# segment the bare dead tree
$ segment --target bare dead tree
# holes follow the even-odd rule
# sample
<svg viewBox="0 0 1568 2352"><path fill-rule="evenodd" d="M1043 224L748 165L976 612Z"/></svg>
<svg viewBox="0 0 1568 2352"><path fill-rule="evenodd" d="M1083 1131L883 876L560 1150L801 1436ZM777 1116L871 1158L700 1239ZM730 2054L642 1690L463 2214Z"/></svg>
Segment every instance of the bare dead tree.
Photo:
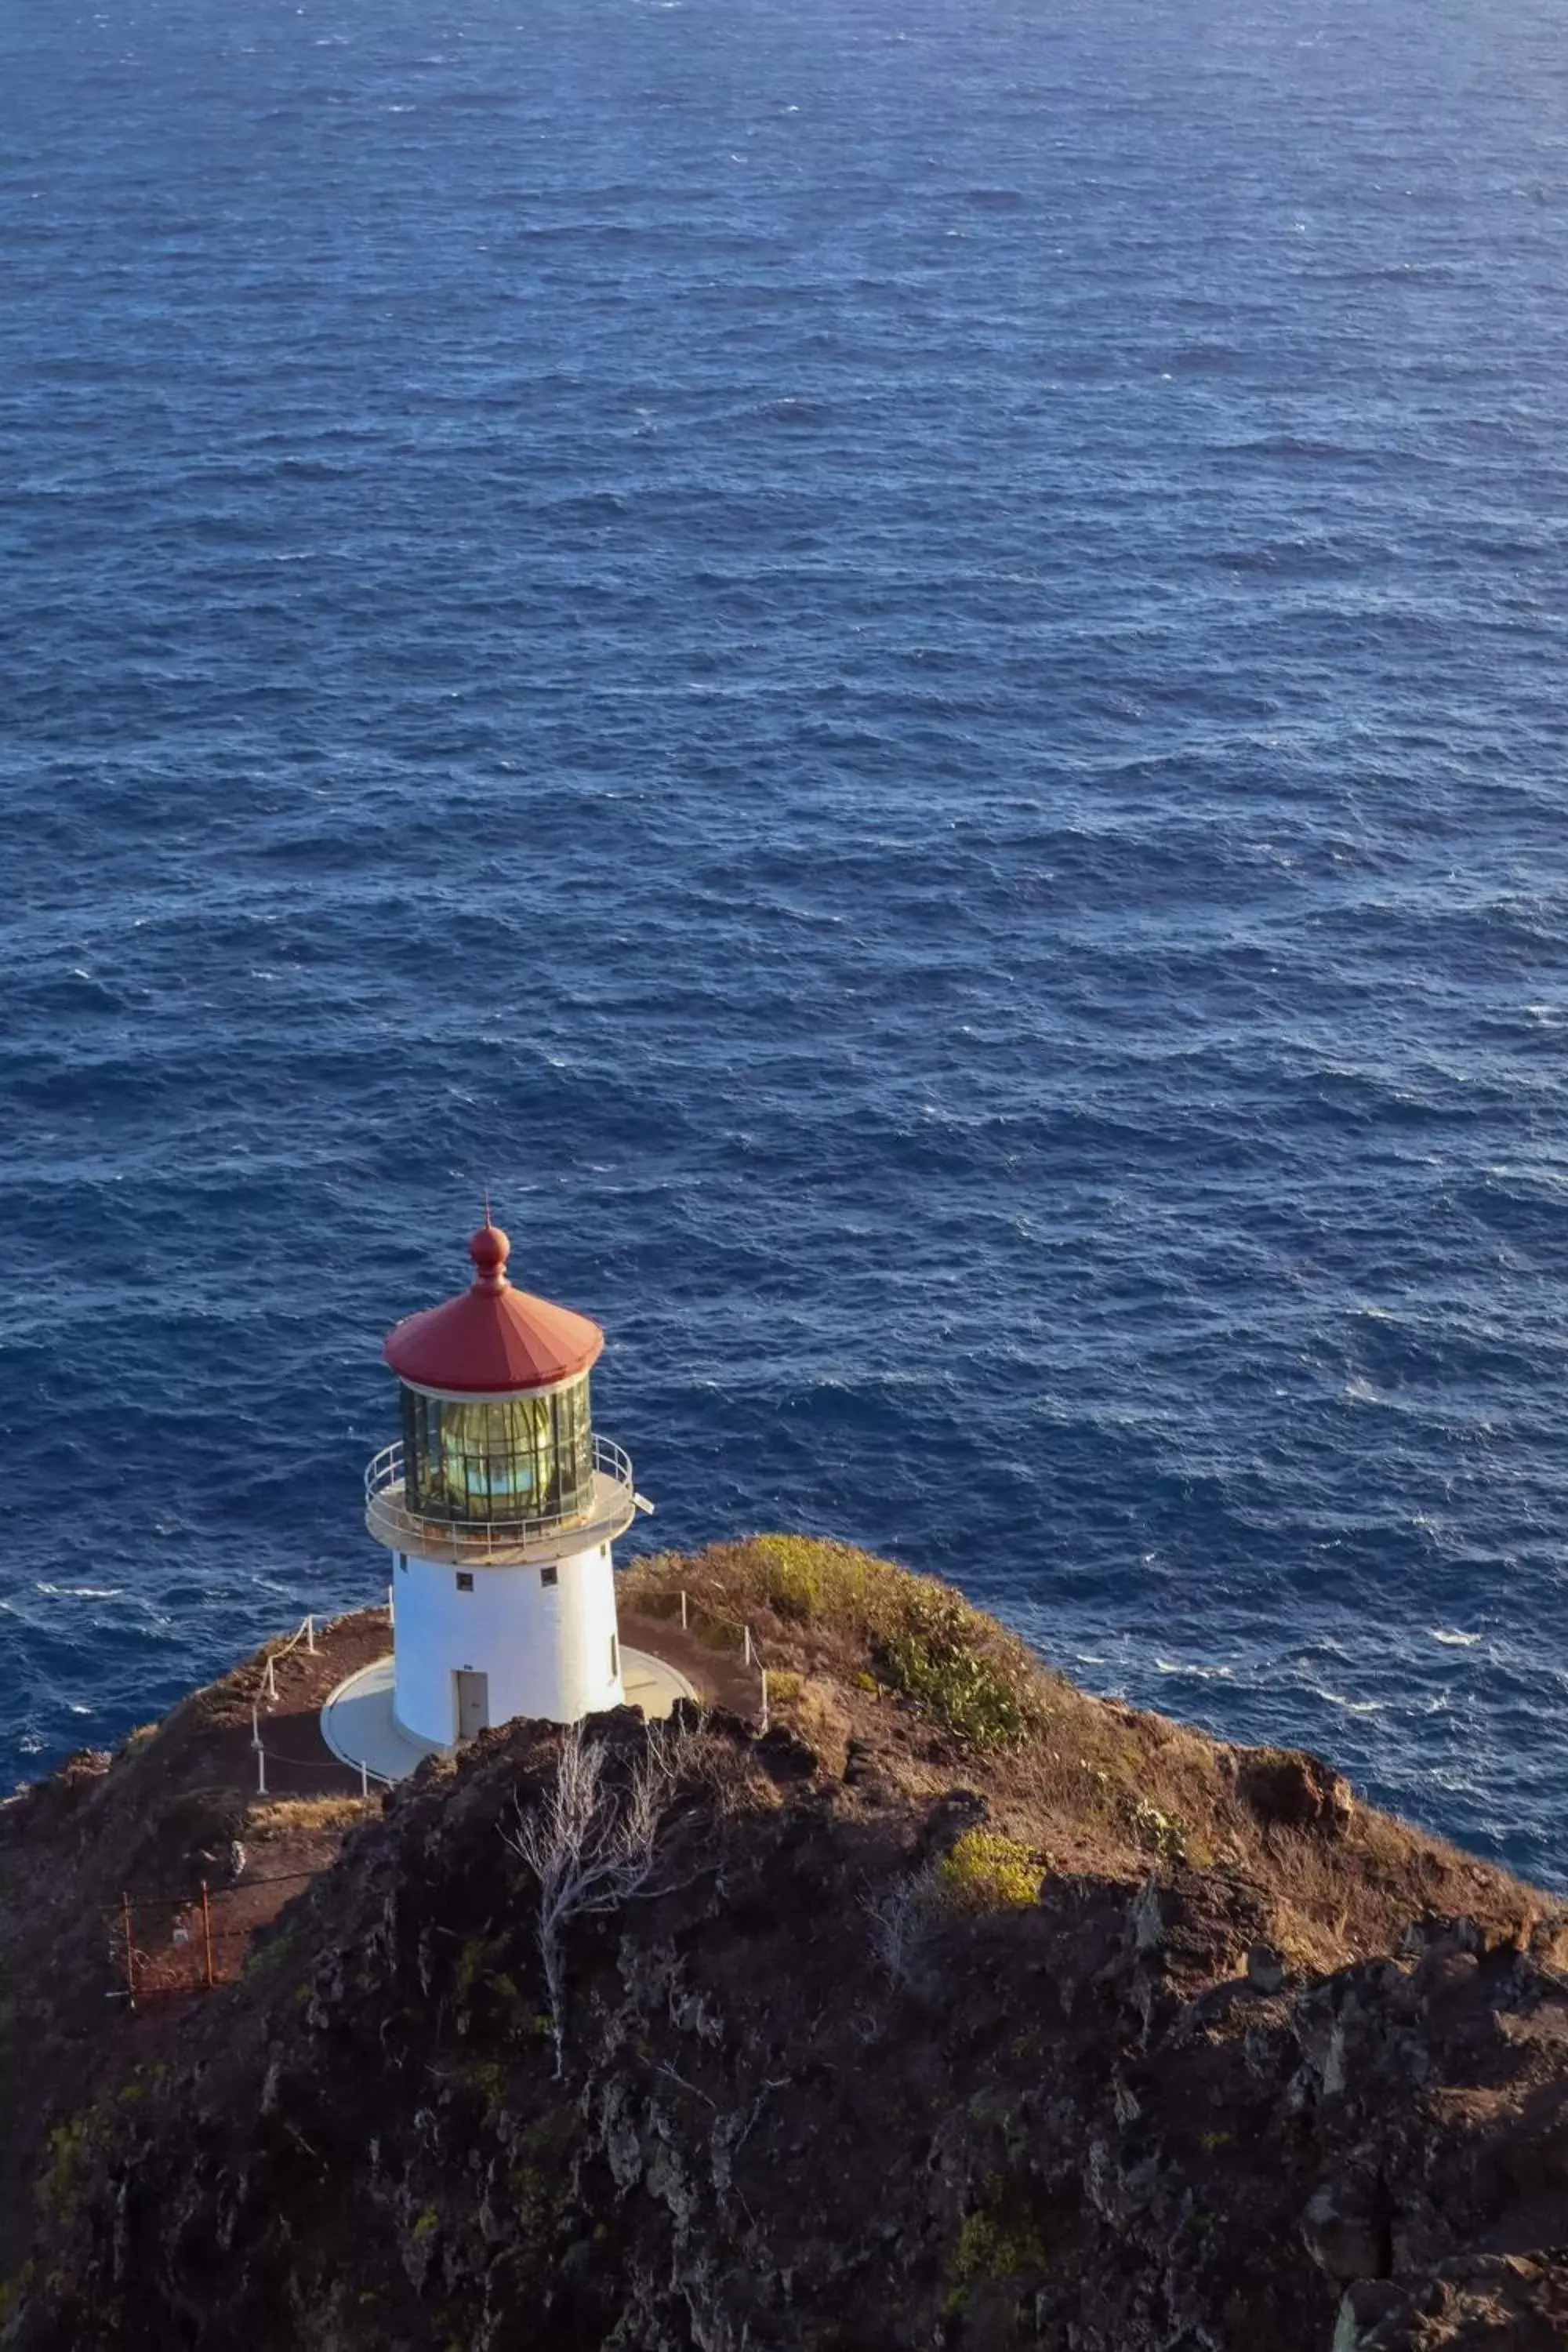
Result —
<svg viewBox="0 0 1568 2352"><path fill-rule="evenodd" d="M866 1916L873 1955L891 1980L900 1986L911 1984L919 1972L921 1955L940 1904L940 1885L935 1868L930 1863L879 1888L866 1891L860 1901Z"/></svg>
<svg viewBox="0 0 1568 2352"><path fill-rule="evenodd" d="M573 1920L616 1910L647 1888L655 1870L659 1826L679 1780L687 1734L652 1726L624 1788L605 1781L605 1746L585 1739L582 1725L573 1725L563 1735L554 1781L544 1798L529 1809L514 1798L515 1822L500 1833L539 1884L539 1910L534 1934L544 1973L557 2079L563 2074L566 2039L565 1931Z"/></svg>

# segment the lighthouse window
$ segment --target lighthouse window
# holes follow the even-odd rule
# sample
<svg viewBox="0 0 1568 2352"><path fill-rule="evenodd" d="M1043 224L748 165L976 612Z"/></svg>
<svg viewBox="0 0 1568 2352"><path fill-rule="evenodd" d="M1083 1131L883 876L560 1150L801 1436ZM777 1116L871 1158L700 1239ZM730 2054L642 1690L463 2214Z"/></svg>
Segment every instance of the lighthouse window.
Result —
<svg viewBox="0 0 1568 2352"><path fill-rule="evenodd" d="M553 1564L543 1567L541 1571L541 1584L544 1587L552 1587L557 1585L559 1580L558 1566Z"/></svg>
<svg viewBox="0 0 1568 2352"><path fill-rule="evenodd" d="M610 1675L613 1680L618 1674L618 1645L617 1637L612 1633L609 1642Z"/></svg>
<svg viewBox="0 0 1568 2352"><path fill-rule="evenodd" d="M474 1577L472 1572L463 1571L456 1571L456 1588L458 1592L471 1593L474 1590Z"/></svg>
<svg viewBox="0 0 1568 2352"><path fill-rule="evenodd" d="M432 1517L517 1525L570 1516L587 1508L593 1495L593 1449L586 1376L556 1391L505 1398L466 1400L430 1397L405 1388L404 1394L405 1475L410 1508Z"/></svg>

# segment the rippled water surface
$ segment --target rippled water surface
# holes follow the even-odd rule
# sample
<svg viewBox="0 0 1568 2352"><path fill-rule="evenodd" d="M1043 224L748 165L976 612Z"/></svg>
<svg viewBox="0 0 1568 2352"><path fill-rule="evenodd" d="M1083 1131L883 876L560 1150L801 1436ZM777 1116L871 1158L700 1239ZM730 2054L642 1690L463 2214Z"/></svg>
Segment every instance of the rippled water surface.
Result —
<svg viewBox="0 0 1568 2352"><path fill-rule="evenodd" d="M384 1568L357 1516L362 1459L394 1431L378 1339L392 1318L453 1287L486 1180L527 1279L606 1323L599 1422L632 1449L665 1541L778 1523L836 1530L958 1578L1082 1678L1238 1736L1318 1745L1378 1799L1564 1885L1566 1038L1563 532L1568 515L1568 50L1561 5L1379 0L58 0L0 24L0 524L5 568L0 898L0 1779L121 1733L270 1629L376 1592Z"/></svg>

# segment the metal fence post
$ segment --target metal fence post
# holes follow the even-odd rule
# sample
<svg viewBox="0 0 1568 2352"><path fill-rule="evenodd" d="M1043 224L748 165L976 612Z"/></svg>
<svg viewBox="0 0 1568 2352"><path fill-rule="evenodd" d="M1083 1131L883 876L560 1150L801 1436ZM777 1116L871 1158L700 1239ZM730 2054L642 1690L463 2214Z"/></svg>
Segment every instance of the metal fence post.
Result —
<svg viewBox="0 0 1568 2352"><path fill-rule="evenodd" d="M363 1758L360 1761L360 1770L362 1785L362 1797L367 1799L369 1794L369 1781L368 1768Z"/></svg>
<svg viewBox="0 0 1568 2352"><path fill-rule="evenodd" d="M761 1671L762 1700L761 1721L762 1731L765 1734L769 1728L769 1713L768 1674L764 1666Z"/></svg>
<svg viewBox="0 0 1568 2352"><path fill-rule="evenodd" d="M743 1628L743 1651L744 1662L749 1667L753 1662L751 1631L748 1623Z"/></svg>
<svg viewBox="0 0 1568 2352"><path fill-rule="evenodd" d="M686 1591L682 1589L679 1595L680 1604L680 1619L682 1631L688 1630L689 1622L688 1606L688 1596Z"/></svg>
<svg viewBox="0 0 1568 2352"><path fill-rule="evenodd" d="M313 1616L308 1615L305 1622L307 1649L310 1654L316 1654L316 1648L313 1623Z"/></svg>
<svg viewBox="0 0 1568 2352"><path fill-rule="evenodd" d="M267 1794L267 1786L265 1767L266 1761L266 1750L258 1742L256 1748L258 1769L258 1792L263 1795Z"/></svg>
<svg viewBox="0 0 1568 2352"><path fill-rule="evenodd" d="M269 1653L267 1663L267 1688L269 1698L276 1700L278 1695L277 1690L274 1658Z"/></svg>

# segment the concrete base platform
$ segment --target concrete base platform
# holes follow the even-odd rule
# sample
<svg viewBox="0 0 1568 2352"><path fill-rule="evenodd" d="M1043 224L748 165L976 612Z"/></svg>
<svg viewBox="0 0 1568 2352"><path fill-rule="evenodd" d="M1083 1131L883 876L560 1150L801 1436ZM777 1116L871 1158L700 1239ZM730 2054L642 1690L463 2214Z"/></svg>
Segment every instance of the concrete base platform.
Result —
<svg viewBox="0 0 1568 2352"><path fill-rule="evenodd" d="M626 1703L640 1708L648 1721L664 1720L680 1697L697 1701L700 1695L686 1676L671 1663L650 1653L623 1644L621 1650L622 1682Z"/></svg>
<svg viewBox="0 0 1568 2352"><path fill-rule="evenodd" d="M373 1778L392 1782L409 1776L427 1756L442 1752L436 1744L413 1740L395 1722L393 1712L394 1659L390 1654L351 1675L331 1692L321 1712L320 1726L322 1738L331 1750L351 1767L365 1766Z"/></svg>
<svg viewBox="0 0 1568 2352"><path fill-rule="evenodd" d="M447 1752L437 1743L416 1740L395 1722L393 1710L394 1659L390 1654L348 1676L331 1691L321 1711L320 1730L327 1748L353 1769L363 1766L373 1780L394 1782L409 1776L427 1756ZM694 1687L677 1668L649 1653L622 1645L622 1685L627 1704L640 1707L649 1721L666 1718L679 1697L696 1698Z"/></svg>

